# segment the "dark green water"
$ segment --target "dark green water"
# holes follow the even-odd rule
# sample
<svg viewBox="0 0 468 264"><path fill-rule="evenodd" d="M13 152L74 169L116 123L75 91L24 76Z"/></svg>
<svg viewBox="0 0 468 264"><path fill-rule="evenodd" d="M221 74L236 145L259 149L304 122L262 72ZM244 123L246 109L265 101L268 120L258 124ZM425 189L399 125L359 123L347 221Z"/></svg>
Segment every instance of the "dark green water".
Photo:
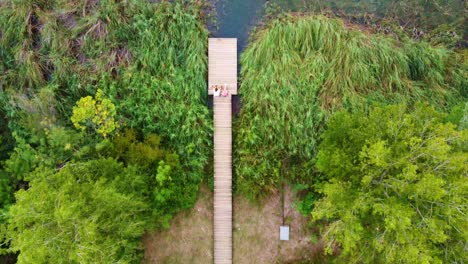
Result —
<svg viewBox="0 0 468 264"><path fill-rule="evenodd" d="M238 53L239 55L248 43L248 37L253 28L258 24L265 12L265 8L267 4L272 4L280 6L285 11L303 11L307 8L303 5L303 0L221 0L212 0L211 2L214 4L216 12L217 27L211 25L209 27L212 37L229 38L238 38Z"/></svg>
<svg viewBox="0 0 468 264"><path fill-rule="evenodd" d="M450 47L468 47L465 8L466 0L429 0L425 1L413 0L285 0L209 0L215 6L218 28L210 27L211 37L233 37L238 39L238 48L239 54L247 44L249 34L254 26L260 21L265 12L265 7L269 6L272 13L293 11L298 12L310 12L314 13L333 12L336 16L349 19L351 22L374 26L381 28L380 22L391 23L403 27L410 37L419 40L423 32L434 31L434 34L425 34L430 38L426 39L436 44L444 44ZM413 32L421 32L416 34Z"/></svg>
<svg viewBox="0 0 468 264"><path fill-rule="evenodd" d="M255 26L262 17L266 0L216 0L215 4L217 15L217 21L218 29L211 27L211 34L213 37L232 38L238 38L238 54L240 54L247 44L249 34L253 26Z"/></svg>

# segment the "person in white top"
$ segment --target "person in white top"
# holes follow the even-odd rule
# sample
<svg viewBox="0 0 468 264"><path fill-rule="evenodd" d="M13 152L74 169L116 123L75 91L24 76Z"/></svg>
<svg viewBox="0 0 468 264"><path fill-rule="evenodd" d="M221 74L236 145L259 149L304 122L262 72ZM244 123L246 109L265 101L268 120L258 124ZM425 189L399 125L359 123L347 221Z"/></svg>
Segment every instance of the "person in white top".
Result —
<svg viewBox="0 0 468 264"><path fill-rule="evenodd" d="M221 92L217 85L215 85L214 88L214 94L213 92L214 97L219 97Z"/></svg>

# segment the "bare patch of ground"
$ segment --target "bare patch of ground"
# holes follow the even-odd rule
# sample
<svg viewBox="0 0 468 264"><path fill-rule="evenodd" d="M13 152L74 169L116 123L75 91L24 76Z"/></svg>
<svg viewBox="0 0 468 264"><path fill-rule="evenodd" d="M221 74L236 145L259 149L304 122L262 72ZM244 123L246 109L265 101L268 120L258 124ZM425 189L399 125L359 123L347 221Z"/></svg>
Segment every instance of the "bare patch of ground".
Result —
<svg viewBox="0 0 468 264"><path fill-rule="evenodd" d="M317 247L322 248L322 245L312 245L309 237L312 231L308 223L308 219L299 214L297 210L293 208L293 201L294 197L289 188L286 188L284 201L285 209L285 225L289 225L290 229L290 241L279 241L279 229L282 222L282 217L281 194L273 194L259 205L252 204L243 197L236 197L234 205L234 263L310 263L314 261L316 257Z"/></svg>
<svg viewBox="0 0 468 264"><path fill-rule="evenodd" d="M250 263L323 263L322 252L323 245L319 243L314 245L310 240L309 235L313 232L308 224L308 219L299 214L293 207L293 193L287 188L285 192L285 224L290 226L290 241L279 241L279 228L282 222L281 194L274 194L260 204L253 204L242 197L234 197L233 262L237 264ZM212 192L204 186L200 192L199 199L194 208L187 212L183 212L176 216L169 230L149 234L144 237L146 263L201 263L205 264L213 262L213 242L212 231L213 227Z"/></svg>
<svg viewBox="0 0 468 264"><path fill-rule="evenodd" d="M182 263L207 264L212 262L213 256L213 236L212 232L213 228L213 209L212 194L208 187L203 186L200 191L198 200L193 209L178 214L173 220L170 228L161 232L157 232L145 235L143 239L145 247L145 263L160 263L171 264Z"/></svg>

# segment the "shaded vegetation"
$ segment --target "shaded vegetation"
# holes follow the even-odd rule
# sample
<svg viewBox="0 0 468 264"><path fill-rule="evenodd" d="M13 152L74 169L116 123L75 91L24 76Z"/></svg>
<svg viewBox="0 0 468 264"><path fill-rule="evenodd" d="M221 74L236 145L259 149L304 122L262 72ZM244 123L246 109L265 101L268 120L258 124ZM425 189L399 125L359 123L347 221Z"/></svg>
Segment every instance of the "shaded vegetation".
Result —
<svg viewBox="0 0 468 264"><path fill-rule="evenodd" d="M323 122L331 112L342 108L352 111L366 110L370 104L414 103L423 100L446 110L467 97L466 66L466 59L458 54L442 48L434 48L425 42L417 43L412 41L398 42L391 38L374 35L365 34L357 30L347 29L340 20L326 18L321 16L303 17L288 16L273 21L267 28L258 31L253 37L250 45L241 57L242 69L242 83L240 89L242 96L242 109L238 120L235 151L236 161L237 186L242 193L252 197L256 197L269 190L276 188L283 178L289 181L310 184L321 181L320 177L314 177L314 160Z"/></svg>
<svg viewBox="0 0 468 264"><path fill-rule="evenodd" d="M328 246L327 251L332 252L335 245L341 247L340 262L353 263L463 263L466 259L466 242L468 238L466 217L467 209L468 185L466 179L468 172L468 159L467 150L468 130L457 130L455 124L445 123L444 115L430 107L419 105L412 111L403 105L371 109L369 114L340 112L332 116L327 125L327 130L323 133L317 159L317 167L328 182L319 190L325 196L316 203L312 215L314 221L327 220L323 233Z"/></svg>
<svg viewBox="0 0 468 264"><path fill-rule="evenodd" d="M316 14L327 14L331 16L339 17L351 22L362 25L375 32L391 33L404 38L409 37L416 40L424 40L432 44L437 45L441 44L451 48L466 48L468 44L467 40L466 17L466 2L459 0L383 0L376 1L372 0L362 0L358 1L350 0L314 0L310 1L296 0L275 0L270 3L277 5L286 10L305 12L310 12Z"/></svg>

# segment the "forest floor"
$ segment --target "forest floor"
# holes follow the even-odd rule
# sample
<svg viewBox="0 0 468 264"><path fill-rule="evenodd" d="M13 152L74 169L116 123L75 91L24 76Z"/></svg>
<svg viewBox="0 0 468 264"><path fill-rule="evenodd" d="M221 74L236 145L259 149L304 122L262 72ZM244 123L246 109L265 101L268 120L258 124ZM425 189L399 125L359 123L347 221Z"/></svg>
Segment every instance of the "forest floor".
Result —
<svg viewBox="0 0 468 264"><path fill-rule="evenodd" d="M279 241L279 227L282 222L281 199L279 194L272 195L260 204L253 204L242 197L234 197L233 263L321 263L323 243L312 244L309 237L313 230L308 223L308 219L300 214L293 207L293 194L288 188L285 192L285 223L290 226L290 241ZM198 201L193 209L181 213L176 216L169 229L161 232L156 232L145 235L144 239L146 263L213 263L213 245L212 232L213 226L212 193L205 185L200 192Z"/></svg>

